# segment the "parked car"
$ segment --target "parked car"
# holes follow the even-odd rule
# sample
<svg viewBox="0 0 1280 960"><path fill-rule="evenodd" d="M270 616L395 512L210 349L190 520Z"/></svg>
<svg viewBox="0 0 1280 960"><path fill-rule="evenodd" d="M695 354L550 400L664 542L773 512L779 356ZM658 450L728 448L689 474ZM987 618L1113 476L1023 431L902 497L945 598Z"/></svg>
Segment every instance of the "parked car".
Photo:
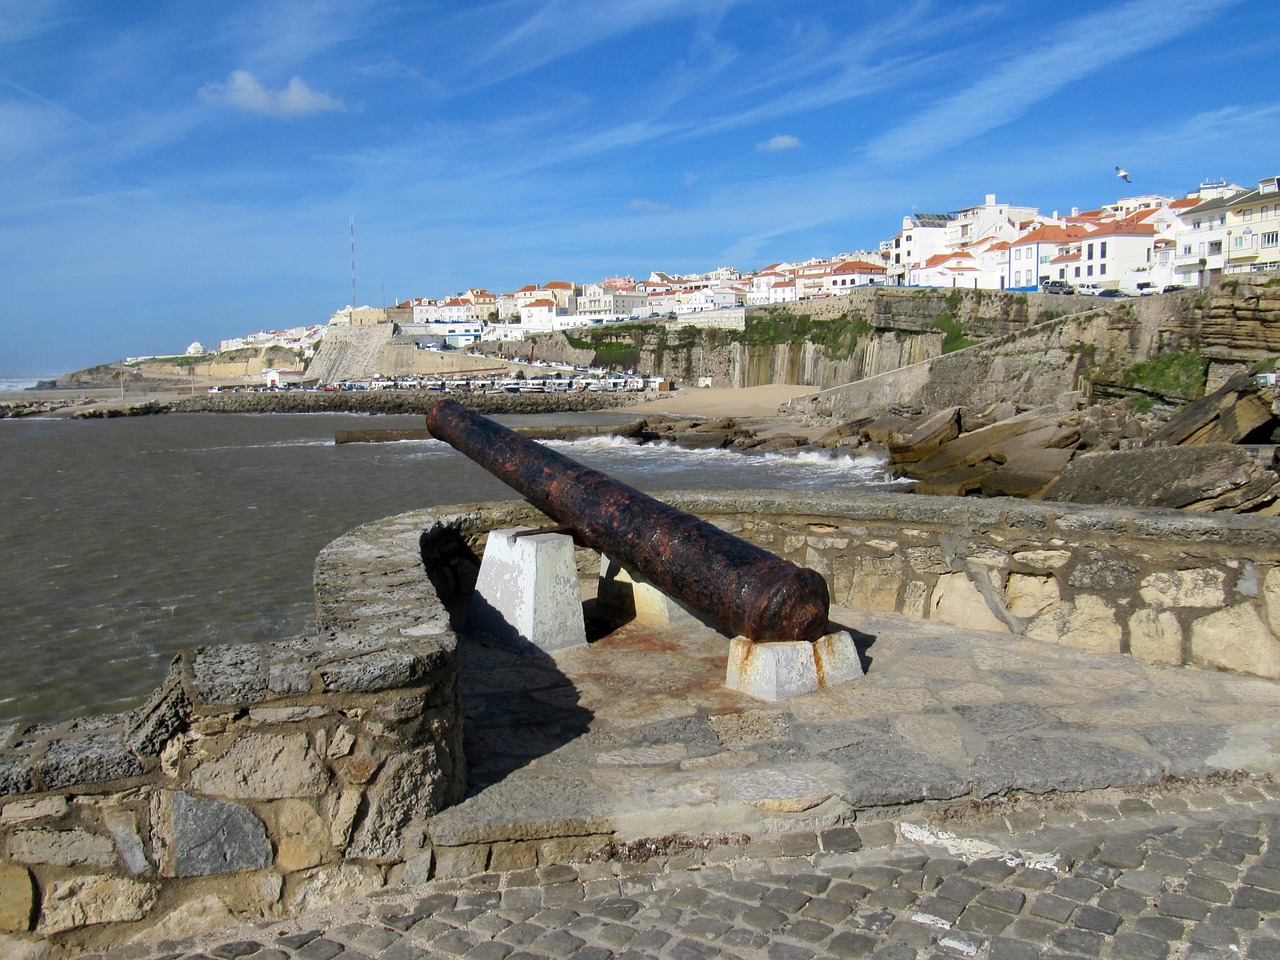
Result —
<svg viewBox="0 0 1280 960"><path fill-rule="evenodd" d="M1168 284L1163 287L1161 292L1164 293L1174 292L1186 289L1185 285L1177 284Z"/></svg>
<svg viewBox="0 0 1280 960"><path fill-rule="evenodd" d="M1110 298L1127 298L1129 295L1120 290L1112 288L1101 289L1096 295L1099 297Z"/></svg>
<svg viewBox="0 0 1280 960"><path fill-rule="evenodd" d="M1144 281L1136 284L1135 289L1138 296L1147 296L1155 294L1158 289L1157 285L1153 282Z"/></svg>
<svg viewBox="0 0 1280 960"><path fill-rule="evenodd" d="M1105 288L1098 284L1094 283L1083 283L1076 286L1076 292L1078 295L1091 296L1096 296Z"/></svg>
<svg viewBox="0 0 1280 960"><path fill-rule="evenodd" d="M1041 284L1041 292L1045 293L1062 294L1071 294L1075 293L1075 289L1067 282L1063 280L1049 280Z"/></svg>

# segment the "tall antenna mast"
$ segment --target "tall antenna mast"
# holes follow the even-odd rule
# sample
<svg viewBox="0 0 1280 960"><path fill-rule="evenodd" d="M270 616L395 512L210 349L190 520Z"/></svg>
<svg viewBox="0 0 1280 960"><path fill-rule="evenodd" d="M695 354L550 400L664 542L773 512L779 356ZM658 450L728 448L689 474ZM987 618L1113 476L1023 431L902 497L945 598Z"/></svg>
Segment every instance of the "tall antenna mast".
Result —
<svg viewBox="0 0 1280 960"><path fill-rule="evenodd" d="M350 234L351 258L352 293L351 300L352 311L354 311L356 303L356 271L355 248L355 237L354 216L352 215L349 222Z"/></svg>

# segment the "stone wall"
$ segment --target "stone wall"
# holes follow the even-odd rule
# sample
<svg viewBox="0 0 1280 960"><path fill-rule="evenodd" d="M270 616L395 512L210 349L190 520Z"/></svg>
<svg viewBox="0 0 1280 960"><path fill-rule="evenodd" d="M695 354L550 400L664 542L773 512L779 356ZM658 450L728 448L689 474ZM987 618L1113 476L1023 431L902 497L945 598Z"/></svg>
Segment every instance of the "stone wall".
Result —
<svg viewBox="0 0 1280 960"><path fill-rule="evenodd" d="M198 648L181 654L148 704L130 713L0 731L0 954L18 939L44 939L66 950L119 941L158 924L153 934L240 915L280 915L384 885L391 870L420 854L422 825L431 814L462 797L465 787L455 653L456 641L445 608L423 571L420 518L400 518L355 531L327 547L316 563L317 634L285 642Z"/></svg>
<svg viewBox="0 0 1280 960"><path fill-rule="evenodd" d="M317 632L286 642L198 648L181 655L147 705L129 713L0 732L0 952L41 940L69 951L241 916L278 916L402 880L424 879L455 861L431 848L430 818L465 794L455 636L448 605L470 592L486 531L542 519L523 501L415 511L358 528L324 549L316 563ZM668 494L669 501L825 575L835 604L859 612L892 612L1025 636L1051 644L1280 679L1280 533L1273 520L1131 508L1099 508L998 499L980 501L883 493L815 498L760 492Z"/></svg>

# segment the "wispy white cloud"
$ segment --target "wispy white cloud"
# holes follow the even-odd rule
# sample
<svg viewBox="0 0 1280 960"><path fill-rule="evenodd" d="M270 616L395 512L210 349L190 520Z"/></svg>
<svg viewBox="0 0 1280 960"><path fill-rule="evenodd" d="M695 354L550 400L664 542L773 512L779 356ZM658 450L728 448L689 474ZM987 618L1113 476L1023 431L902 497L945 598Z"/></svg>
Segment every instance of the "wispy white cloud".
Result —
<svg viewBox="0 0 1280 960"><path fill-rule="evenodd" d="M268 89L248 70L232 71L226 84L209 83L199 90L199 97L205 102L226 104L242 110L274 116L286 119L314 114L345 110L342 102L324 93L313 90L299 77L294 76L283 89L273 91Z"/></svg>
<svg viewBox="0 0 1280 960"><path fill-rule="evenodd" d="M1147 50L1198 29L1205 18L1242 0L1133 0L1100 13L1082 18L1056 31L1068 38L1032 49L989 72L967 88L924 109L873 142L865 153L874 162L898 162L930 156L982 135L1017 118L1065 87L1122 59Z"/></svg>
<svg viewBox="0 0 1280 960"><path fill-rule="evenodd" d="M377 30L386 14L388 5L377 0L258 0L254 3L240 5L240 9L226 18L219 29L219 39L233 50L236 61L257 69L293 70L317 57L337 49L368 32Z"/></svg>
<svg viewBox="0 0 1280 960"><path fill-rule="evenodd" d="M74 19L73 14L68 10L69 4L63 0L0 0L0 44L25 41L56 28Z"/></svg>
<svg viewBox="0 0 1280 960"><path fill-rule="evenodd" d="M780 152L799 148L804 145L800 139L791 135L776 135L756 145L756 150L760 152Z"/></svg>
<svg viewBox="0 0 1280 960"><path fill-rule="evenodd" d="M628 207L631 211L641 213L663 213L671 211L673 209L671 205L664 203L647 199L638 199L629 200Z"/></svg>
<svg viewBox="0 0 1280 960"><path fill-rule="evenodd" d="M537 0L526 4L503 4L508 10L521 9L531 11L504 33L490 42L467 66L472 72L472 86L482 87L536 71L557 60L642 28L650 28L672 20L695 18L714 24L737 4L756 0L618 0L605 4L592 0ZM712 31L704 29L697 36L703 44Z"/></svg>

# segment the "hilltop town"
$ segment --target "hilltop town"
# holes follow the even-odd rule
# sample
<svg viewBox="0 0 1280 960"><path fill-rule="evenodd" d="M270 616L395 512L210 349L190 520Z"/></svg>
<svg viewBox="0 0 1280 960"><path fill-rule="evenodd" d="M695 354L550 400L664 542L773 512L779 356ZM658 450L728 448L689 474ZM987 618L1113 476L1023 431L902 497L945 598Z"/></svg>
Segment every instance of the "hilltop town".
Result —
<svg viewBox="0 0 1280 960"><path fill-rule="evenodd" d="M302 361L311 359L327 328L394 323L398 339L424 349L464 348L483 341L519 341L531 335L599 324L662 318L731 319L752 306L783 306L875 286L1076 293L1106 297L1134 296L1174 289L1211 286L1232 274L1280 270L1280 177L1262 178L1252 190L1224 180L1205 181L1181 198L1150 194L1122 198L1095 209L1044 213L1036 208L1001 202L991 193L980 204L946 213L913 213L903 216L899 230L874 249L794 262L773 263L751 273L726 266L708 273L682 274L654 271L643 281L620 275L589 284L557 279L498 294L476 287L439 297L412 297L386 308L350 305L335 312L327 323L257 333L220 342L218 353L278 347ZM212 353L196 342L188 354Z"/></svg>

